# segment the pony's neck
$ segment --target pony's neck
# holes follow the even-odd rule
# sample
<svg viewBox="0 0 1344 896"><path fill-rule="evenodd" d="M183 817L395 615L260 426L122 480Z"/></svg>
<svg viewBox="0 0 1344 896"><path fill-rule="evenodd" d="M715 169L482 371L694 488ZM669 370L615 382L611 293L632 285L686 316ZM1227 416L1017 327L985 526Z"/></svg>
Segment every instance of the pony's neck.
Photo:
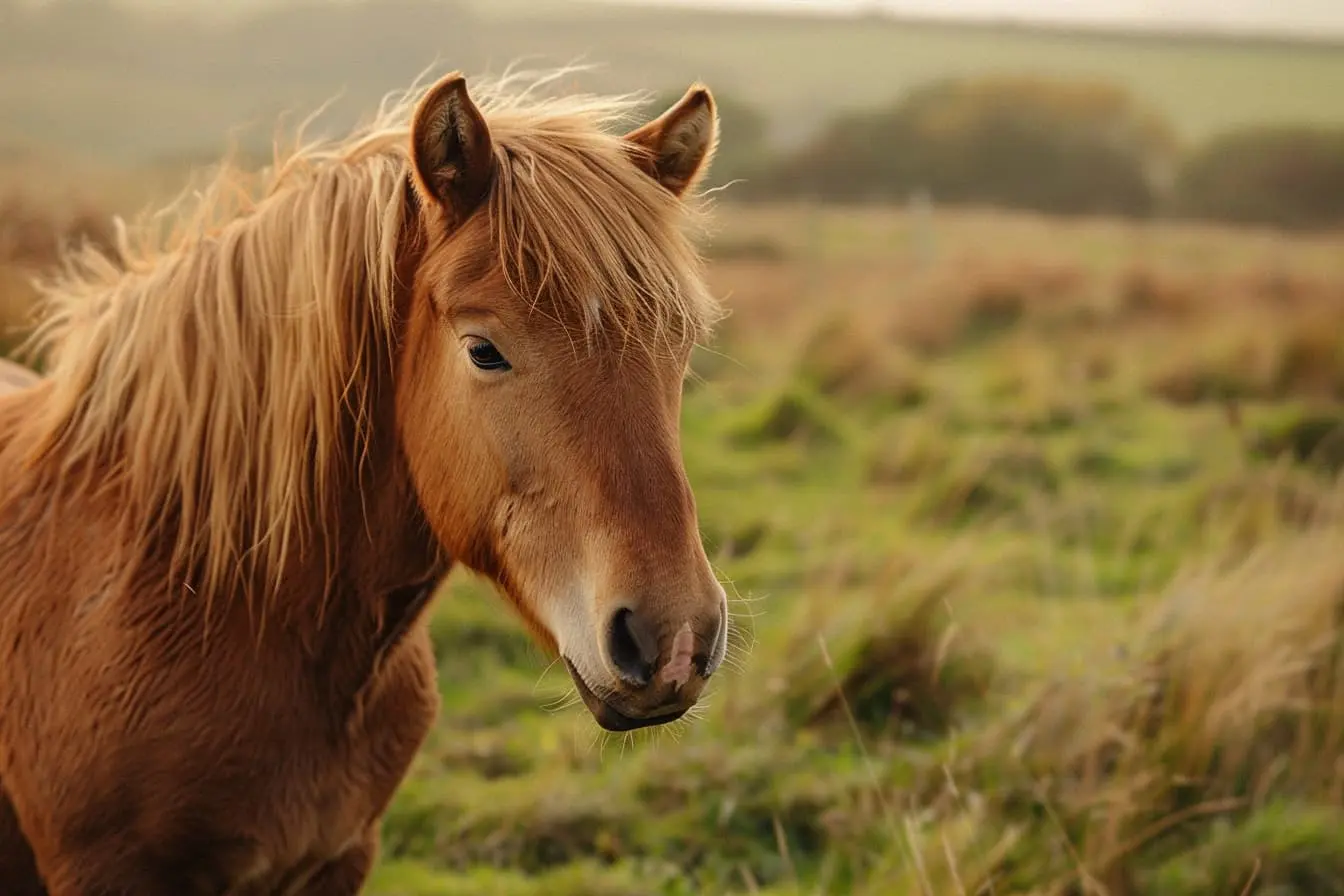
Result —
<svg viewBox="0 0 1344 896"><path fill-rule="evenodd" d="M279 627L316 643L332 618L377 615L388 594L442 575L447 566L423 518L398 438L394 377L401 350L396 333L409 312L410 287L424 247L421 226L402 173L369 200L342 206L345 218L362 220L357 211L373 207L398 230L393 271L343 271L337 285L290 296L291 284L246 229L265 223L254 218L224 242L204 243L127 287L119 277L108 287L131 293L108 305L104 330L128 333L143 342L124 371L101 358L124 359L101 330L93 333L96 351L80 351L53 380L43 405L54 418L33 452L62 490L105 495L104 512L117 523L127 550L122 570L184 583L213 614L223 605L247 610L260 630ZM370 227L354 245L307 247L309 269L327 256L358 259L363 248L387 242L383 230ZM237 266L232 290L177 295L179 279L209 288L230 264ZM157 329L146 332L131 326L139 305L166 307L144 315ZM164 363L146 347L156 335L178 350ZM286 221L290 206L282 203L267 213ZM185 402L163 384L196 394ZM320 314L309 313L312 304L326 302ZM386 210L404 202L397 216Z"/></svg>
<svg viewBox="0 0 1344 896"><path fill-rule="evenodd" d="M446 564L424 518L397 438L392 389L380 390L370 423L375 433L365 447L367 452L358 476L335 496L333 517L314 522L314 545L279 572L278 592L272 599L300 624L319 623L335 602L354 600L362 604L378 604L387 593L443 575Z"/></svg>
<svg viewBox="0 0 1344 896"><path fill-rule="evenodd" d="M381 390L373 424L375 432L359 483L339 496L339 512L326 524L323 543L283 571L272 600L285 637L298 646L318 668L335 704L352 706L375 673L378 664L416 620L449 565L425 521L397 439L391 389Z"/></svg>
<svg viewBox="0 0 1344 896"><path fill-rule="evenodd" d="M319 596L330 590L307 566L318 556L330 576L348 575L356 519L363 521L366 496L398 480L396 448L369 444L391 421L391 386L403 255L413 254L418 222L409 210L407 162L391 150L301 165L277 177L264 199L242 213L120 265L92 249L74 254L64 275L43 289L48 312L35 344L49 349L51 391L31 425L40 432L32 459L68 488L118 493L110 513L131 550L153 564L167 556L167 575L216 601L243 590L254 600L274 600L290 579L307 580ZM231 208L221 198L232 181L223 177L200 211L202 222Z"/></svg>
<svg viewBox="0 0 1344 896"><path fill-rule="evenodd" d="M283 609L284 626L320 671L334 704L354 713L380 662L416 622L433 591L451 566L425 519L402 448L397 424L394 373L399 367L401 341L393 339L390 346L379 347L379 363L372 365L363 461L333 502L334 518L312 528L322 540L282 572L275 598ZM423 239L415 223L403 234L395 318L405 322L409 312L410 288ZM349 420L349 438L354 439L354 420Z"/></svg>
<svg viewBox="0 0 1344 896"><path fill-rule="evenodd" d="M319 633L333 615L359 629L371 618L381 629L396 623L397 606L406 592L441 579L450 566L424 517L399 438L394 377L402 347L395 335L390 341L375 337L369 351L375 362L369 365L364 419L359 426L353 418L343 421L342 431L350 446L358 446L359 461L332 485L337 489L328 505L332 516L308 521L314 544L282 569L272 571L278 581L253 583L257 589L273 588L272 600L294 628ZM410 290L423 240L416 215L407 215L398 261L395 319L404 322L409 314Z"/></svg>
<svg viewBox="0 0 1344 896"><path fill-rule="evenodd" d="M439 578L448 567L425 523L399 442L394 379L401 350L397 337L409 310L410 287L424 249L417 210L412 208L404 159L391 153L321 166L210 236L120 270L103 257L86 257L47 295L52 311L39 344L54 347L50 379L33 396L23 453L46 489L43 503L72 508L69 516L44 512L34 499L31 528L44 526L55 544L71 526L106 532L108 573L160 587L159 598L196 607L206 638L221 623L271 644L294 645L342 672L329 677L358 682L383 630L405 609L407 590ZM104 523L96 528L72 509Z"/></svg>

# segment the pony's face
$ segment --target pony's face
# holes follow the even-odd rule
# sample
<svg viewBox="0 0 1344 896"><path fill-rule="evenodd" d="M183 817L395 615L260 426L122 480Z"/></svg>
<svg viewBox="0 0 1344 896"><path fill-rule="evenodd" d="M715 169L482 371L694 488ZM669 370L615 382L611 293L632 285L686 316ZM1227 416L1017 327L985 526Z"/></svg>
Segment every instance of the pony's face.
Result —
<svg viewBox="0 0 1344 896"><path fill-rule="evenodd" d="M679 452L679 416L690 345L633 334L587 343L564 312L596 303L592 297L552 294L580 280L559 274L537 296L522 295L500 264L498 223L490 199L504 160L459 77L449 77L428 92L415 117L412 138L424 248L413 289L397 386L402 444L428 521L452 558L491 578L519 610L540 643L562 657L585 704L602 727L617 732L675 720L694 705L725 654L728 622L726 599L701 545L694 500ZM620 160L624 178L645 178L671 208L702 173L714 149L718 124L710 93L695 88L666 113L624 137L631 152Z"/></svg>

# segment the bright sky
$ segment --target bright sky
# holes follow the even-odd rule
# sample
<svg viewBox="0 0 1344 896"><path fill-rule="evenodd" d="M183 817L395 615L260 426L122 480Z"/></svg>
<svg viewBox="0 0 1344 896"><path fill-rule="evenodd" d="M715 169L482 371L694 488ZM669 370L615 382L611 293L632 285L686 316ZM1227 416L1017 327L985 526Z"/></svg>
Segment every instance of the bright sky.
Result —
<svg viewBox="0 0 1344 896"><path fill-rule="evenodd" d="M1117 24L1131 26L1188 27L1222 30L1344 34L1344 0L608 0L608 2L681 4L689 6L749 9L792 9L843 13L861 10L881 10L914 15L959 16L1025 21L1040 20L1067 23Z"/></svg>

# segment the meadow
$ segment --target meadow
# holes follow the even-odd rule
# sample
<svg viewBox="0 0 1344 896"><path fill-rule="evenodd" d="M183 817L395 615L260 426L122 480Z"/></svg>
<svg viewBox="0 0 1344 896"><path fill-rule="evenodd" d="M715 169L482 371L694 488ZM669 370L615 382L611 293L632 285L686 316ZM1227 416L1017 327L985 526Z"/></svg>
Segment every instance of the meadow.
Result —
<svg viewBox="0 0 1344 896"><path fill-rule="evenodd" d="M710 555L734 599L733 659L695 720L631 737L602 736L502 603L471 575L454 574L436 603L432 620L443 698L441 718L390 812L371 896L630 896L698 894L1323 894L1344 892L1344 552L1344 428L1344 236L1283 236L1269 231L1026 216L987 211L766 205L744 208L721 202L710 254L712 282L732 311L713 342L698 349L684 404L684 449ZM72 200L52 183L38 200L0 202L0 317L23 318L28 271L51 263L57 235L104 233L107 214L156 186L127 177Z"/></svg>

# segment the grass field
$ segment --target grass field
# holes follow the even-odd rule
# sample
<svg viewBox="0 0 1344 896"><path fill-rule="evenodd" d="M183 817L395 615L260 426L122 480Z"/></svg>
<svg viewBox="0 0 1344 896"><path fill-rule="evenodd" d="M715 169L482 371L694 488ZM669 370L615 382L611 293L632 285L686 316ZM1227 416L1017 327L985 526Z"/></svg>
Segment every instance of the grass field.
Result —
<svg viewBox="0 0 1344 896"><path fill-rule="evenodd" d="M303 112L338 95L332 121L360 112L434 62L474 72L497 72L515 60L550 66L583 58L603 66L580 86L594 89L680 90L697 78L766 112L780 141L800 138L840 111L887 103L933 78L984 72L1024 72L1070 79L1100 79L1118 83L1170 118L1181 137L1194 142L1226 129L1262 122L1344 124L1344 44L1304 46L1280 42L1106 35L862 19L814 18L616 8L588 3L462 4L458 14L448 5L404 1L365 8L352 4L255 4L267 17L206 26L168 19L128 20L90 6L40 30L0 28L0 147L74 150L96 161L135 161L181 154L212 154L240 124L261 128L244 135L268 146L270 124L278 114Z"/></svg>
<svg viewBox="0 0 1344 896"><path fill-rule="evenodd" d="M444 711L386 823L383 860L368 891L376 896L740 894L1323 894L1344 892L1344 552L1344 433L1336 432L1344 391L1344 239L999 215L723 205L711 276L733 312L714 343L699 352L684 411L684 446L711 557L733 593L740 631L734 658L699 720L645 737L603 738L581 707L559 708L569 690L563 671L549 668L496 598L470 576L453 576L433 615ZM0 308L16 316L26 301L17 267L40 254L42 215L72 216L54 206L2 214ZM114 206L141 187L105 179Z"/></svg>

